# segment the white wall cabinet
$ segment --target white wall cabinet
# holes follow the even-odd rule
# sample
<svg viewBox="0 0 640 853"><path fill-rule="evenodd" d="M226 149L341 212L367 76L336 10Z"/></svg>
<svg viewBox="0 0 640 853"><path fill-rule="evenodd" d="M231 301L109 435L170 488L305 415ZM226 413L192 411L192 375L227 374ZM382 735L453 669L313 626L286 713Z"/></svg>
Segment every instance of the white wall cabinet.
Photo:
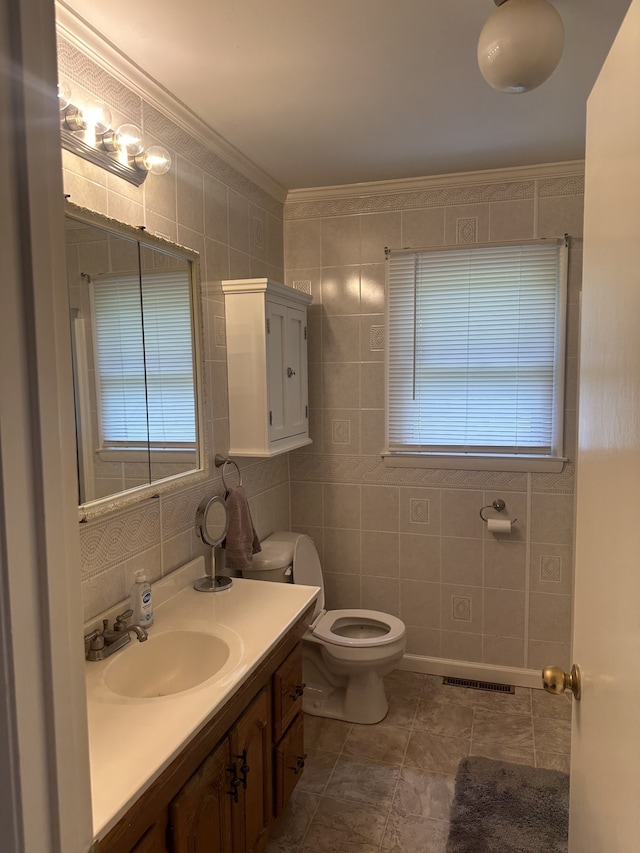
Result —
<svg viewBox="0 0 640 853"><path fill-rule="evenodd" d="M313 299L310 295L267 278L222 281L225 298L230 443L229 456L270 457L311 443L309 436L307 355L307 307Z"/></svg>

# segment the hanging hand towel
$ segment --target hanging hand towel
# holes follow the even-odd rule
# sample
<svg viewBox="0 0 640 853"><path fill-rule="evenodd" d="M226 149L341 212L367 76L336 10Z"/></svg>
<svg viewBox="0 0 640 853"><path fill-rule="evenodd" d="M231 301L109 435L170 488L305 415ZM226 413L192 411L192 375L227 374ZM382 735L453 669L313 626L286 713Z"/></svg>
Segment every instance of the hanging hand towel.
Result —
<svg viewBox="0 0 640 853"><path fill-rule="evenodd" d="M225 546L227 568L241 570L252 566L252 555L261 551L261 546L253 524L247 497L243 486L238 486L229 490L226 499L229 518Z"/></svg>

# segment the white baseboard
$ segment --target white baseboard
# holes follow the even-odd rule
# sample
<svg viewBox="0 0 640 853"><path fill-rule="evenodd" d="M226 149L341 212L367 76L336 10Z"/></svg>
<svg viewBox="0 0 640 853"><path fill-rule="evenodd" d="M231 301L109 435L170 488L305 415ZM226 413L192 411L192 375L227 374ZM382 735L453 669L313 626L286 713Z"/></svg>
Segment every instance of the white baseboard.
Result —
<svg viewBox="0 0 640 853"><path fill-rule="evenodd" d="M542 689L541 673L537 670L499 666L423 656L410 654L405 654L397 666L398 669L441 676L448 676L485 681L522 687Z"/></svg>

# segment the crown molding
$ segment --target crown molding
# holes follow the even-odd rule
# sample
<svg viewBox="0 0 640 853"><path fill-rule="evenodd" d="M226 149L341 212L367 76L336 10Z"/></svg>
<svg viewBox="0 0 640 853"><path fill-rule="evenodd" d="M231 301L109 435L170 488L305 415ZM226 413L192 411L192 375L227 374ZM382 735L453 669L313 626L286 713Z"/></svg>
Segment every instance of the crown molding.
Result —
<svg viewBox="0 0 640 853"><path fill-rule="evenodd" d="M344 198L362 198L371 196L401 194L424 191L437 187L442 188L465 185L516 182L584 175L585 165L584 160L487 170L455 173L394 180L347 184L323 187L295 189L287 191L285 204L319 202Z"/></svg>
<svg viewBox="0 0 640 853"><path fill-rule="evenodd" d="M55 0L56 26L58 33L85 54L101 68L114 76L144 100L173 121L201 143L265 192L281 203L286 200L287 190L272 178L201 119L186 105L150 76L96 30L60 0Z"/></svg>

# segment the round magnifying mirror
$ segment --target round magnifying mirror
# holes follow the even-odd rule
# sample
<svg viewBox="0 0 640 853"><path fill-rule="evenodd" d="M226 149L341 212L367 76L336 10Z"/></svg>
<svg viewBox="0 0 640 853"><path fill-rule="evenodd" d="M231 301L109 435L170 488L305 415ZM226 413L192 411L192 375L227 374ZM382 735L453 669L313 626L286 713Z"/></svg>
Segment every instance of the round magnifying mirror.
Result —
<svg viewBox="0 0 640 853"><path fill-rule="evenodd" d="M227 531L228 521L228 514L226 505L221 497L215 496L209 499L204 499L199 505L196 516L196 526L197 532L202 541L213 547L219 545L224 539Z"/></svg>
<svg viewBox="0 0 640 853"><path fill-rule="evenodd" d="M223 553L219 547L226 535L228 524L228 512L224 500L219 496L203 499L199 506L196 515L196 532L203 542L214 548L215 564L218 564L217 552ZM197 591L214 592L229 588L233 582L230 577L218 575L214 572L199 579L194 583L194 587Z"/></svg>

